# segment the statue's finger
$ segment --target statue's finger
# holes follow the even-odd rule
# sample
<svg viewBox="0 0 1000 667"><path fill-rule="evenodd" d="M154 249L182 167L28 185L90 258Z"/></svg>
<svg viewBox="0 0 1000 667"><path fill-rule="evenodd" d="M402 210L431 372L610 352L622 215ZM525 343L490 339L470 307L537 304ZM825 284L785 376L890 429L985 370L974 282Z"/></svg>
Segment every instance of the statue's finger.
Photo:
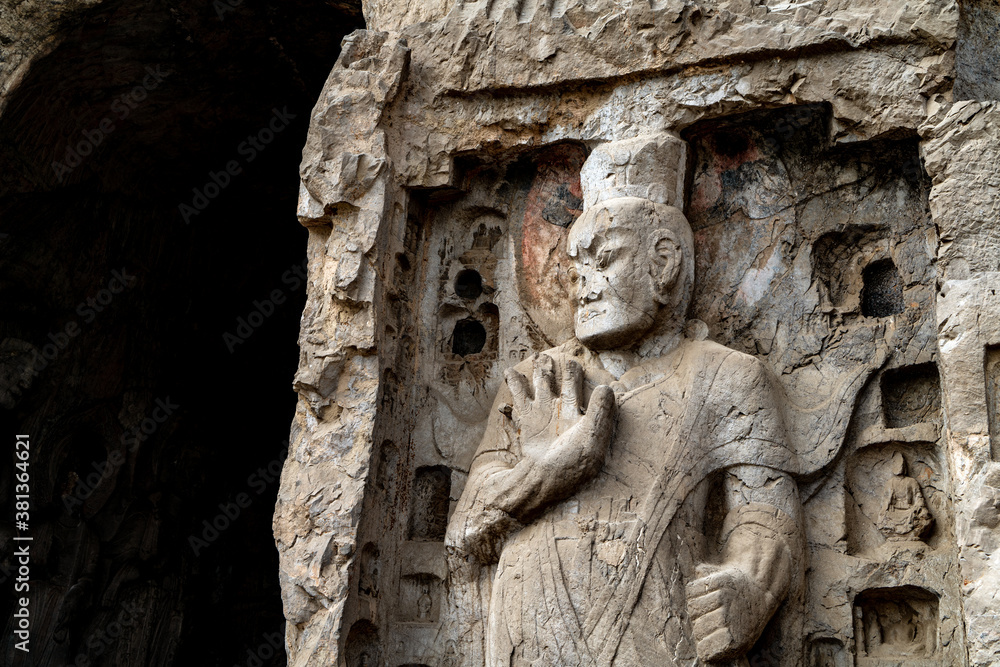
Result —
<svg viewBox="0 0 1000 667"><path fill-rule="evenodd" d="M688 598L691 599L706 595L714 591L729 587L732 581L722 572L716 571L708 575L697 578L689 582L686 586L686 593Z"/></svg>
<svg viewBox="0 0 1000 667"><path fill-rule="evenodd" d="M688 611L692 621L714 611L723 607L726 600L724 591L716 589L704 594L695 597L688 597Z"/></svg>
<svg viewBox="0 0 1000 667"><path fill-rule="evenodd" d="M699 643L714 639L718 640L718 650L723 650L728 640L731 636L727 626L725 613L724 609L718 608L702 616L693 622L692 627L694 636L701 638ZM723 631L726 634L716 637L712 637ZM717 641L710 641L709 645L715 645Z"/></svg>
<svg viewBox="0 0 1000 667"><path fill-rule="evenodd" d="M534 394L535 400L549 401L555 397L555 364L553 359L549 355L541 354L535 359L533 372Z"/></svg>
<svg viewBox="0 0 1000 667"><path fill-rule="evenodd" d="M585 420L591 423L593 430L598 431L610 428L613 423L614 412L616 405L616 401L613 390L608 385L599 385L591 395L589 403L586 410Z"/></svg>
<svg viewBox="0 0 1000 667"><path fill-rule="evenodd" d="M704 660L713 661L726 654L731 650L733 642L732 634L727 626L718 627L705 623L699 629L698 625L708 617L704 617L696 623L694 628L695 636L701 638L697 643L697 649L699 656Z"/></svg>
<svg viewBox="0 0 1000 667"><path fill-rule="evenodd" d="M512 368L505 370L505 378L512 395L514 403L514 409L519 413L523 413L527 405L531 399L529 382L525 376Z"/></svg>
<svg viewBox="0 0 1000 667"><path fill-rule="evenodd" d="M583 370L579 363L574 360L570 359L566 364L561 384L561 395L563 403L564 415L566 417L578 416L582 410Z"/></svg>

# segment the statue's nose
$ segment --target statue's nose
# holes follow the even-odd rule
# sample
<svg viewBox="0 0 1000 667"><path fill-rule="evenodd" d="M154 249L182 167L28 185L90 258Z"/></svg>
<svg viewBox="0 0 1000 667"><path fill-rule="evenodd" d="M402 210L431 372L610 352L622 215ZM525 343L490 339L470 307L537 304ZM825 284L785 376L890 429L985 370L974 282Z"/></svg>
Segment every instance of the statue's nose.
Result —
<svg viewBox="0 0 1000 667"><path fill-rule="evenodd" d="M582 281L578 293L578 300L580 304L584 304L590 302L598 300L600 297L600 291L596 287L596 283L592 282L588 283Z"/></svg>
<svg viewBox="0 0 1000 667"><path fill-rule="evenodd" d="M599 299L601 295L601 291L598 286L599 282L599 276L587 262L577 265L575 278L576 296L578 303L582 305Z"/></svg>

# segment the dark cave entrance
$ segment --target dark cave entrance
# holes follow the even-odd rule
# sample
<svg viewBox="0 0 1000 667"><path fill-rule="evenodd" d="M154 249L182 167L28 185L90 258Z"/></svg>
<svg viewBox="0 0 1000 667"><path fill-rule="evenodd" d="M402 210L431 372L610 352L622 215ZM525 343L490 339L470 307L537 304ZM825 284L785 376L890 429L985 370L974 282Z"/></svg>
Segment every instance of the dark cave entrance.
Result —
<svg viewBox="0 0 1000 667"><path fill-rule="evenodd" d="M297 362L297 325L305 300L304 264L307 232L295 220L299 164L309 116L345 34L361 26L360 6L305 0L284 3L244 0L220 15L211 2L102 2L61 28L61 44L37 61L10 98L0 128L0 412L4 432L32 435L32 652L28 663L13 648L9 612L2 646L3 664L62 665L243 665L254 655L262 665L284 665L283 623L271 519L295 398L291 385ZM12 562L14 469L0 466L0 578ZM8 613L12 601L3 595L0 610Z"/></svg>

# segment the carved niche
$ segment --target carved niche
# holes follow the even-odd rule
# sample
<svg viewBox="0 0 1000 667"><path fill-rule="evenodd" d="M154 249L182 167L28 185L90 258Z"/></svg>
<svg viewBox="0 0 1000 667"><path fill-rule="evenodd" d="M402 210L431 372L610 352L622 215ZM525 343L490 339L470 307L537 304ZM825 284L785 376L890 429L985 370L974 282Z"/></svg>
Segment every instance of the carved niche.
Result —
<svg viewBox="0 0 1000 667"><path fill-rule="evenodd" d="M371 533L372 549L362 553L357 597L380 598L380 607L349 606L348 665L366 655L389 665L552 665L732 664L842 667L906 659L947 666L963 648L955 633L960 582L942 444L941 401L934 337L934 265L928 250L927 188L914 140L891 138L842 146L831 143L826 105L810 105L701 123L677 134L664 131L590 146L567 142L513 154L463 156L453 188L410 193L406 272L412 279L414 385L405 388L412 429L378 454L375 494L405 509L405 526Z"/></svg>

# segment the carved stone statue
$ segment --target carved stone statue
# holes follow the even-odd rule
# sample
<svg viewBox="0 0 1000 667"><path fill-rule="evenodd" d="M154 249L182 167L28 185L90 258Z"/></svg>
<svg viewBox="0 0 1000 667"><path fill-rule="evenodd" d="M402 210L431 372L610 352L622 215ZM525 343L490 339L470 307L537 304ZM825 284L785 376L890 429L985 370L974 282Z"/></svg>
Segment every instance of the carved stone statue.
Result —
<svg viewBox="0 0 1000 667"><path fill-rule="evenodd" d="M447 545L485 565L495 564L486 633L486 665L694 665L731 661L738 665L802 575L801 512L795 480L787 473L792 454L767 371L754 357L684 334L686 312L694 278L692 232L680 209L647 198L614 196L597 199L572 226L568 242L576 288L575 339L509 369L447 534Z"/></svg>
<svg viewBox="0 0 1000 667"><path fill-rule="evenodd" d="M429 586L423 585L421 588L421 594L417 601L418 619L422 621L425 621L430 619L432 604L432 599L429 590Z"/></svg>
<svg viewBox="0 0 1000 667"><path fill-rule="evenodd" d="M444 656L441 663L441 667L457 667L459 663L458 662L459 656L457 655L456 644L454 640L449 640L446 645Z"/></svg>
<svg viewBox="0 0 1000 667"><path fill-rule="evenodd" d="M889 542L913 542L918 541L928 532L934 521L929 511L919 483L911 477L907 476L907 465L901 453L894 452L891 463L893 476L889 481L886 503L880 516L880 530Z"/></svg>

